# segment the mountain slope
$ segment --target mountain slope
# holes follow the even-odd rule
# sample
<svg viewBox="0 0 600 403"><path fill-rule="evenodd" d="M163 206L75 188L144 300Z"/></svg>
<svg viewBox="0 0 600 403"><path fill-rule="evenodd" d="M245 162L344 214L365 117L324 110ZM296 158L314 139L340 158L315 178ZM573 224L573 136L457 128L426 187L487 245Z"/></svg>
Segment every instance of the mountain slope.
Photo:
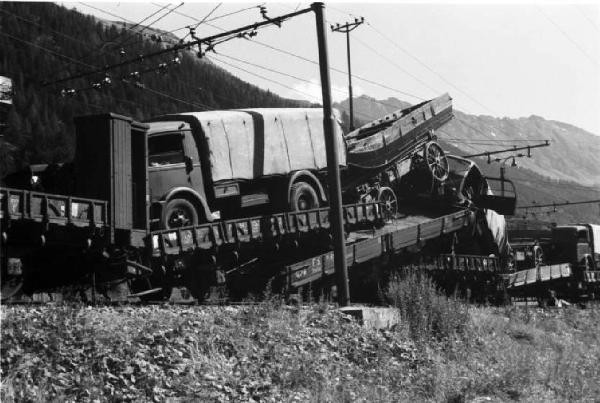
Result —
<svg viewBox="0 0 600 403"><path fill-rule="evenodd" d="M526 158L519 159L519 165L549 179L571 181L587 186L600 186L600 137L569 124L545 119L535 115L525 118L514 119L506 118L496 118L484 115L473 116L455 110L455 118L437 133L442 142L456 146L462 154L473 154L508 148L515 144L521 145L524 140L536 140L549 139L551 146L532 150L532 159ZM395 98L391 98L381 101L365 96L355 99L354 107L357 120L365 121L378 118L397 109L406 107L408 104ZM345 111L349 110L347 100L335 106ZM505 142L487 145L485 140L507 140ZM504 157L512 154L507 152ZM540 143L536 141L527 144Z"/></svg>

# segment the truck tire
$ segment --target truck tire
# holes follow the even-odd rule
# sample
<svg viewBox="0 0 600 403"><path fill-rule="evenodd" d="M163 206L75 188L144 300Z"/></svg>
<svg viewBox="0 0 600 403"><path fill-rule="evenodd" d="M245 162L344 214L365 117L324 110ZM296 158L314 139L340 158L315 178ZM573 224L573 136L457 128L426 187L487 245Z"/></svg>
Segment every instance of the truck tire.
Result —
<svg viewBox="0 0 600 403"><path fill-rule="evenodd" d="M175 198L168 202L163 210L162 219L162 226L166 229L197 225L199 221L198 218L198 214L193 204L188 200L179 198Z"/></svg>
<svg viewBox="0 0 600 403"><path fill-rule="evenodd" d="M298 211L314 209L319 207L319 199L316 192L312 186L306 182L297 182L291 187L290 196L289 202L291 211Z"/></svg>

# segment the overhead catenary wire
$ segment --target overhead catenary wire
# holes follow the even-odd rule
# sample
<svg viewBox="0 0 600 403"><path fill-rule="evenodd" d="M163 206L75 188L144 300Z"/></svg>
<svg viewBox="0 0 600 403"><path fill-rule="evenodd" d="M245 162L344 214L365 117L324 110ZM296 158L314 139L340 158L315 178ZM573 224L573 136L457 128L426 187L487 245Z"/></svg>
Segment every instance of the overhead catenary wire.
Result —
<svg viewBox="0 0 600 403"><path fill-rule="evenodd" d="M181 7L184 3L182 2L174 8L169 10L168 5L164 7L167 8L167 12L155 20L150 23L150 24L145 26L139 31L138 31L134 33L139 35L149 28L150 28L161 20L165 18L172 13L177 9ZM134 37L132 36L120 45L122 48L126 46Z"/></svg>
<svg viewBox="0 0 600 403"><path fill-rule="evenodd" d="M294 79L303 82L313 85L318 85L318 84L308 79L300 77L284 72L265 66L254 63L221 53L219 53L219 57L225 57L232 60L267 71ZM389 104L382 101L376 100L374 98L373 102L392 108L394 110L401 109L398 105ZM360 112L358 114L362 117L370 121L375 119L375 118ZM345 94L348 93L344 90L335 87L331 90L341 93ZM299 92L303 94L309 96L313 95L305 92ZM263 76L260 77L268 81L270 80ZM228 64L233 67L237 67L230 64ZM213 55L211 59L215 59ZM294 91L298 92L298 91L292 88ZM280 84L279 81L275 83ZM287 88L290 88L288 85Z"/></svg>
<svg viewBox="0 0 600 403"><path fill-rule="evenodd" d="M254 6L248 7L224 14L216 16L212 18L206 19L203 21L191 15L186 14L179 11L174 11L174 13L181 16L186 17L196 22L200 22L205 23L218 20L227 17L241 13L249 10L254 9L259 7L259 4ZM173 33L185 29L189 29L189 25L188 25L168 31L165 31L165 33ZM150 3L156 6L160 6L159 4L155 3ZM197 27L202 24L199 24L195 27Z"/></svg>
<svg viewBox="0 0 600 403"><path fill-rule="evenodd" d="M390 43L399 50L421 65L434 74L447 84L456 90L460 92L468 98L473 102L495 115L498 115L494 111L485 105L462 89L451 82L442 75L420 59L414 55L406 49L401 46L396 42L383 33L369 22L367 20L366 24L375 32L384 39ZM351 16L354 16L354 14L344 11L334 7L328 6L339 13Z"/></svg>
<svg viewBox="0 0 600 403"><path fill-rule="evenodd" d="M590 61L597 66L600 67L600 63L590 55L564 30L553 20L548 16L546 12L539 6L535 5L536 9L560 32L576 49Z"/></svg>
<svg viewBox="0 0 600 403"><path fill-rule="evenodd" d="M213 55L208 58L211 60L244 72L253 76L260 78L264 80L278 85L291 90L299 94L312 98L314 95L307 92L294 87L288 85L279 81L264 76L227 62L223 61ZM312 84L315 84L309 80L304 79L297 77L292 77L298 80ZM359 116L360 115L368 120L373 120L372 118L359 112ZM284 73L280 73L280 74L288 75ZM219 56L225 56L220 54ZM241 62L245 62L240 60L239 60Z"/></svg>
<svg viewBox="0 0 600 403"><path fill-rule="evenodd" d="M313 95L298 89L276 80L265 77L261 75L238 66L232 64L223 60L221 60L213 55L208 58L211 60L216 61L224 65L237 69L246 73L262 79L268 81L275 83L281 86L297 92L303 94L307 96L311 96Z"/></svg>
<svg viewBox="0 0 600 403"><path fill-rule="evenodd" d="M80 2L82 5L121 19L126 23L132 24L132 27L124 26L124 30L119 33L114 40L109 43L117 43L115 44L122 47L122 45L115 42L116 41L123 36L124 32L132 29L140 24L144 21L154 16L157 12L152 13L147 17L137 23L132 22L125 19L109 12L85 3ZM89 51L88 53L81 57L82 60L86 60L92 55L96 54L97 51L105 55L113 55L107 52L103 49L108 43L106 42L100 46L96 49ZM58 72L47 74L51 77L56 77L60 71L56 71ZM65 68L70 66L72 63L65 65ZM162 11L167 6L157 11ZM89 42L85 45L89 46Z"/></svg>
<svg viewBox="0 0 600 403"><path fill-rule="evenodd" d="M360 44L389 63L421 84L436 94L442 93L436 89L407 70L391 59L384 55L379 52L358 37L356 35L353 39Z"/></svg>
<svg viewBox="0 0 600 403"><path fill-rule="evenodd" d="M243 32L255 31L259 28L267 25L278 24L289 19L312 11L311 7L296 12L271 18L228 31L202 38L199 38L192 41L186 42L170 47L138 56L134 58L106 66L101 69L97 69L77 74L45 84L48 85L54 84L101 73L106 73L111 70L139 62L146 59L169 53L174 53L177 51L187 49L193 46L199 46L203 44L209 44L216 40L228 37L243 37L247 38L248 35L242 35Z"/></svg>
<svg viewBox="0 0 600 403"><path fill-rule="evenodd" d="M254 43L267 48L274 50L278 52L312 64L318 65L318 62L314 60L308 58L280 48L274 46L258 40L246 38L249 42ZM357 79L364 82L404 95L423 101L427 99L426 98L384 85L375 81L364 78L353 73L353 78ZM346 75L348 73L341 69L330 66L330 70L338 73ZM207 23L206 25L213 27L222 31L226 31L224 29L212 24Z"/></svg>
<svg viewBox="0 0 600 403"><path fill-rule="evenodd" d="M95 66L69 57L65 55L46 48L21 38L19 38L1 31L0 34L29 45L54 55L65 59L85 66L94 68ZM184 100L154 89L153 89L146 86L142 87L137 87L142 89L153 93L157 95L165 97L178 102L187 104L191 106L197 107L210 108L209 106L196 102L192 102ZM119 98L115 98L115 99L133 104L135 104L134 102L125 100ZM120 80L126 83L131 83L130 81L126 80Z"/></svg>
<svg viewBox="0 0 600 403"><path fill-rule="evenodd" d="M590 19L586 12L584 11L580 8L580 5L574 4L573 6L577 9L580 14L585 18L596 31L600 33L600 29L596 23Z"/></svg>

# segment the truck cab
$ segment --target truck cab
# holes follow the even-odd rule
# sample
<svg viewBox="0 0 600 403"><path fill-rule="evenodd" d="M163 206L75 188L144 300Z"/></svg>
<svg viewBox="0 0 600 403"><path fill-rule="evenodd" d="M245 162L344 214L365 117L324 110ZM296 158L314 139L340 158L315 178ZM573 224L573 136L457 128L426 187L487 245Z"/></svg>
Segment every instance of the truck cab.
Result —
<svg viewBox="0 0 600 403"><path fill-rule="evenodd" d="M557 226L552 232L552 244L551 259L556 262L569 262L575 264L583 270L588 271L595 271L600 270L600 226L591 224L580 224L574 225Z"/></svg>
<svg viewBox="0 0 600 403"><path fill-rule="evenodd" d="M151 215L154 221L158 221L164 227L177 227L193 225L201 221L210 221L214 218L208 206L205 190L199 153L189 124L181 121L152 122L148 131L148 176L150 193Z"/></svg>

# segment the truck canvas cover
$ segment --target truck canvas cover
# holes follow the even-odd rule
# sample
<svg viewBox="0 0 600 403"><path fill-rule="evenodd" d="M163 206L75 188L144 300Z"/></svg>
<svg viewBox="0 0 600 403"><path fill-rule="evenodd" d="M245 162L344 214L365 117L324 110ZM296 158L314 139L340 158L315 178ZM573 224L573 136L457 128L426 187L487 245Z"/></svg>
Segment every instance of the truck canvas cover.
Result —
<svg viewBox="0 0 600 403"><path fill-rule="evenodd" d="M323 113L321 108L258 108L253 109L192 112L162 116L151 120L176 120L188 122L197 133L203 138L209 150L198 150L202 154L208 151L208 158L213 182L232 180L249 180L263 176L274 175L284 175L300 169L319 170L327 168L323 124ZM336 117L334 125L334 133L338 147L339 165L346 166L346 153L341 126Z"/></svg>
<svg viewBox="0 0 600 403"><path fill-rule="evenodd" d="M590 224L593 240L593 246L594 248L593 253L598 254L600 254L600 225L592 224Z"/></svg>

